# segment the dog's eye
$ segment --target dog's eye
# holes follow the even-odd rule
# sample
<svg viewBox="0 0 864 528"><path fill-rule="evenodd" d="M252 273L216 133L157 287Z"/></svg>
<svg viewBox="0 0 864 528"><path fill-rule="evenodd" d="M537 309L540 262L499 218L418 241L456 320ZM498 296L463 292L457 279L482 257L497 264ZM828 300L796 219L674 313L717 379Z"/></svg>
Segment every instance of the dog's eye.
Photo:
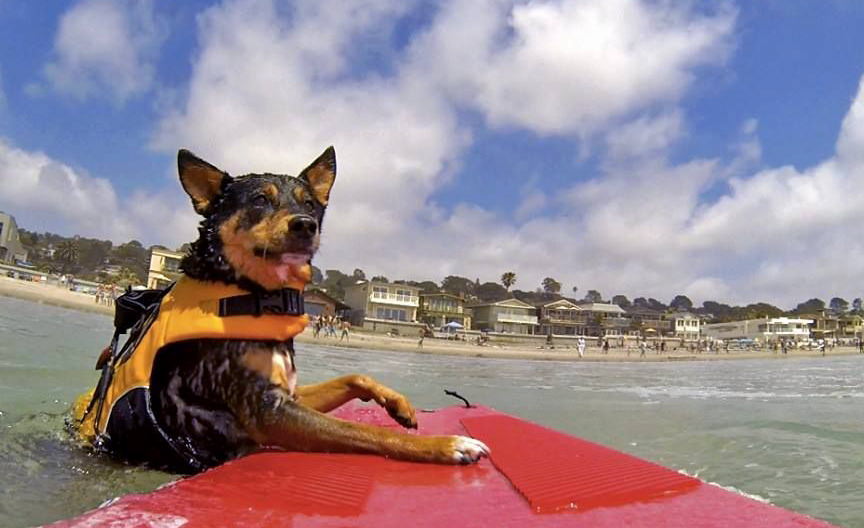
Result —
<svg viewBox="0 0 864 528"><path fill-rule="evenodd" d="M304 203L305 207L306 207L309 209L314 209L315 204L311 199L307 199Z"/></svg>
<svg viewBox="0 0 864 528"><path fill-rule="evenodd" d="M261 207L267 206L270 203L268 199L265 195L261 194L262 195L258 195L253 198L252 203L254 206Z"/></svg>

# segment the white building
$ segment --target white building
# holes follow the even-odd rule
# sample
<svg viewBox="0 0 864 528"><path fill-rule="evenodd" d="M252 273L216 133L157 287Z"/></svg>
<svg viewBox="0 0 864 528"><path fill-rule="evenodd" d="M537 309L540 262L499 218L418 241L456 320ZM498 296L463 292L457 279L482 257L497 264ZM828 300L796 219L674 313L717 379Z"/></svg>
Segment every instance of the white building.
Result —
<svg viewBox="0 0 864 528"><path fill-rule="evenodd" d="M369 323L392 322L415 322L417 318L417 311L419 307L419 288L402 284L394 284L372 281L362 281L345 288L345 303L351 307L352 313L352 321L358 325L369 326Z"/></svg>
<svg viewBox="0 0 864 528"><path fill-rule="evenodd" d="M736 339L758 339L763 342L781 340L800 340L809 338L812 319L776 317L722 323L706 324L702 326L702 333L704 337L723 340Z"/></svg>
<svg viewBox="0 0 864 528"><path fill-rule="evenodd" d="M161 289L166 287L179 278L181 274L180 268L180 264L185 254L171 251L164 249L152 248L147 281L147 287L151 289Z"/></svg>
<svg viewBox="0 0 864 528"><path fill-rule="evenodd" d="M509 298L501 301L475 304L470 306L473 316L473 329L504 333L523 334L535 334L538 323L535 307L515 298Z"/></svg>
<svg viewBox="0 0 864 528"><path fill-rule="evenodd" d="M698 340L701 335L702 320L694 314L681 312L674 314L668 317L672 320L672 329L675 337L682 338L686 340Z"/></svg>

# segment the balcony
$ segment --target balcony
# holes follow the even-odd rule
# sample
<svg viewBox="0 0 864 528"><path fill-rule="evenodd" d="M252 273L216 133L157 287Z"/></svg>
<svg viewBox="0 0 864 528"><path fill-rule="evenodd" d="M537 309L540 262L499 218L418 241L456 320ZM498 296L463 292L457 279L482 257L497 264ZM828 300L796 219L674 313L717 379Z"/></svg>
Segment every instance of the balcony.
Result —
<svg viewBox="0 0 864 528"><path fill-rule="evenodd" d="M411 295L403 295L391 293L373 292L370 297L370 302L403 306L415 307L419 307L419 297Z"/></svg>
<svg viewBox="0 0 864 528"><path fill-rule="evenodd" d="M538 324L538 320L536 315L510 314L503 313L499 313L497 316L497 322L508 323L513 323L530 324L534 325Z"/></svg>

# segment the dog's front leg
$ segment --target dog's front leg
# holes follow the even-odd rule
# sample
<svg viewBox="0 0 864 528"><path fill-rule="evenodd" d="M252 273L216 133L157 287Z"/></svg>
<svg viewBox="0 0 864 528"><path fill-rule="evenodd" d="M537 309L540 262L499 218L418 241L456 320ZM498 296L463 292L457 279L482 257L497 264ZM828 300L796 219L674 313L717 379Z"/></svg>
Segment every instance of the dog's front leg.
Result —
<svg viewBox="0 0 864 528"><path fill-rule="evenodd" d="M279 388L272 388L266 391L255 393L246 392L242 398L236 401L229 401L232 411L242 422L251 436L262 446L275 446L294 451L346 453L373 453L400 460L449 464L470 464L489 454L488 448L480 441L465 436L424 436L401 433L384 428L340 420L299 404L285 391Z"/></svg>
<svg viewBox="0 0 864 528"><path fill-rule="evenodd" d="M386 409L389 415L402 426L408 428L416 428L417 424L414 409L405 396L379 383L369 376L353 374L316 384L297 387L295 394L299 403L320 412L328 412L354 399L360 399L364 401L373 400Z"/></svg>

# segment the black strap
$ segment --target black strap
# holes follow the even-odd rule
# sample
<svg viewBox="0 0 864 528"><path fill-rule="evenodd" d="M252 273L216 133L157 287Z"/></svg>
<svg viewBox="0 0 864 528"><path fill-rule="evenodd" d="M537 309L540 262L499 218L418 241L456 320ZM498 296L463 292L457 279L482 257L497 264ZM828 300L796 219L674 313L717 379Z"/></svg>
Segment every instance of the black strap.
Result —
<svg viewBox="0 0 864 528"><path fill-rule="evenodd" d="M263 314L286 315L296 316L305 314L305 310L302 293L298 290L290 288L268 292L259 292L219 299L219 316L223 317L243 315L259 316Z"/></svg>

